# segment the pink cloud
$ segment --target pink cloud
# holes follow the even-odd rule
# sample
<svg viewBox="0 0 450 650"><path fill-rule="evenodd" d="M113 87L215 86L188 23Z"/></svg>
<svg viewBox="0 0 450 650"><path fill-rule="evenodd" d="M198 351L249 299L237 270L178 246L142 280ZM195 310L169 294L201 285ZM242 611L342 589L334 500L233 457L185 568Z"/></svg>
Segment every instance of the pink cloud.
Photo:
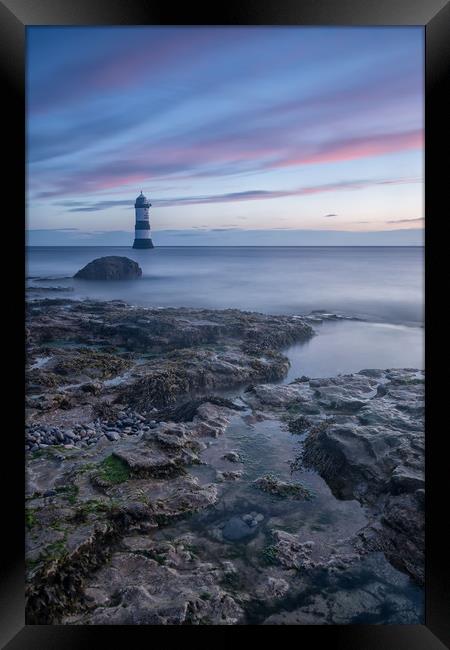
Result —
<svg viewBox="0 0 450 650"><path fill-rule="evenodd" d="M373 136L348 138L325 142L318 147L312 144L289 146L283 143L288 134L280 128L278 143L259 139L258 132L250 132L241 137L227 138L223 135L202 141L187 142L182 146L174 140L168 139L149 147L148 142L141 142L138 147L130 142L126 151L111 152L110 159L95 166L75 170L69 175L63 174L59 178L57 170L51 171L51 182L53 187L37 195L41 198L116 189L127 185L176 177L191 178L204 175L219 177L229 173L236 174L250 170L266 170L312 164L335 163L384 155L423 147L424 135L422 129L398 133L385 133ZM303 193L315 193L315 188L303 188Z"/></svg>
<svg viewBox="0 0 450 650"><path fill-rule="evenodd" d="M322 146L322 150L315 153L308 153L289 156L274 163L272 167L285 167L299 165L338 162L371 157L414 149L422 149L424 144L424 134L422 129L402 133L384 134L374 136L355 138L328 143Z"/></svg>

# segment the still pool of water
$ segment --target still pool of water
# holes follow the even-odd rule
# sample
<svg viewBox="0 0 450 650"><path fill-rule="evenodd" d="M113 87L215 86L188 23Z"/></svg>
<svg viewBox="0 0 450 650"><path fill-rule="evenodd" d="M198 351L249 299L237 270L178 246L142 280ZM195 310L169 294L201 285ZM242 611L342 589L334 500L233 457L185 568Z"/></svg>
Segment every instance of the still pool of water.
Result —
<svg viewBox="0 0 450 650"><path fill-rule="evenodd" d="M298 377L305 375L312 378L333 376L357 372L363 369L374 368L382 369L406 367L424 369L424 331L422 327L418 327L395 324L343 320L341 321L325 321L321 324L312 325L318 335L306 342L292 346L284 352L289 358L291 365L285 380L286 384Z"/></svg>
<svg viewBox="0 0 450 650"><path fill-rule="evenodd" d="M252 594L245 607L247 624L260 624L271 616L277 617L275 623L285 622L295 624L306 622L304 608L317 598L326 600L334 608L329 623L421 623L423 618L423 592L409 578L392 567L381 553L371 553L352 563L344 570L333 576L322 568L296 572L285 597L272 604L258 600L258 589L270 575L279 575L271 565L275 531L284 531L296 536L300 543L313 542L311 559L319 563L329 561L337 551L344 555L354 553L351 540L367 522L365 511L356 500L337 500L323 479L315 472L302 468L292 472L291 461L301 453L303 441L301 437L288 432L285 426L275 419L258 420L247 410L233 418L225 434L214 440L201 456L206 464L192 468L190 472L205 484L215 481L217 471L244 471L240 480L218 483L219 499L215 506L159 531L155 535L156 540L170 540L188 534L196 553L202 561L217 563L218 559L232 562L237 570L234 587L241 592ZM254 486L255 479L270 473L281 480L298 482L312 492L311 500L288 499L269 494ZM231 463L222 457L229 451L237 451L243 463ZM242 518L250 514L261 521L249 530Z"/></svg>

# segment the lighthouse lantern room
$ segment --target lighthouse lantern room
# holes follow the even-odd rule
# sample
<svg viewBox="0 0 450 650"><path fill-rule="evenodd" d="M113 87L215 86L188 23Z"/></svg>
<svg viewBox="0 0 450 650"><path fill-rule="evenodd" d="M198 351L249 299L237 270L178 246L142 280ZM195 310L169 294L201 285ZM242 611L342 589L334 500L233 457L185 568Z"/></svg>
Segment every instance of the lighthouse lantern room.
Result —
<svg viewBox="0 0 450 650"><path fill-rule="evenodd" d="M151 205L148 199L143 195L142 190L135 202L135 236L133 248L138 249L150 249L154 247L151 237L151 232L149 218L149 208Z"/></svg>

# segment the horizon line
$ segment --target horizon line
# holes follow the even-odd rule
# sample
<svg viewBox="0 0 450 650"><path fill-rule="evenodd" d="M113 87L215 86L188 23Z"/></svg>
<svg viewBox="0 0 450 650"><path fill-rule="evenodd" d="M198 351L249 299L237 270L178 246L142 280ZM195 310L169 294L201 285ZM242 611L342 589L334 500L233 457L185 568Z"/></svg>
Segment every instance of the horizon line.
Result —
<svg viewBox="0 0 450 650"><path fill-rule="evenodd" d="M361 244L310 245L306 244L302 245L285 245L281 244L277 245L266 244L256 245L244 245L240 244L230 245L210 245L206 244L184 245L169 245L155 245L153 249L158 248L249 248L388 248L424 248L426 244L416 244L412 245L400 244L367 245ZM62 245L55 244L51 245L25 245L25 248L122 248L128 248L133 251L133 247L129 245L103 245L99 244L87 245Z"/></svg>

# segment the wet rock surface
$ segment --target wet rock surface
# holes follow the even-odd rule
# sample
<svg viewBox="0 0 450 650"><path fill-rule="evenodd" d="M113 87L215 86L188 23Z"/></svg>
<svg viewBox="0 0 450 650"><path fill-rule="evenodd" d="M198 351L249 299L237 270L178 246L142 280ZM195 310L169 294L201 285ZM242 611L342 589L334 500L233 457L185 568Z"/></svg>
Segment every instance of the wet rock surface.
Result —
<svg viewBox="0 0 450 650"><path fill-rule="evenodd" d="M222 312L203 310L153 310L134 308L120 302L79 302L60 299L31 301L28 305L27 328L27 411L26 450L29 454L27 469L27 560L28 564L27 613L28 622L56 622L71 609L84 608L84 579L108 562L124 535L136 529L148 531L216 503L216 484L201 485L185 469L201 462L199 454L206 446L205 440L216 438L225 431L231 411L244 408L208 391L259 380L283 377L289 364L278 348L314 334L305 321L287 317L273 317L230 310ZM240 610L228 596L218 589L211 598L191 602L189 611L181 593L179 606L170 614L159 609L149 621L171 622L214 620L223 616L223 622L234 622ZM147 620L141 610L149 605L149 594L129 588L127 595L134 604L134 620ZM241 474L238 469L217 473L217 483L238 480ZM124 620L122 608L104 617L104 622ZM123 556L119 565L126 574L130 565Z"/></svg>
<svg viewBox="0 0 450 650"><path fill-rule="evenodd" d="M253 483L257 488L272 495L275 495L283 498L302 499L308 499L312 498L311 492L301 484L293 482L286 482L279 479L275 476L269 474L258 479Z"/></svg>
<svg viewBox="0 0 450 650"><path fill-rule="evenodd" d="M268 316L231 310L143 309L116 302L37 300L28 303L26 540L27 544L27 623L201 625L381 622L422 622L422 594L408 576L420 582L423 563L423 375L416 370L368 371L332 379L300 379L288 385L264 383L282 379L289 365L282 348L314 335L309 322L300 317Z"/></svg>
<svg viewBox="0 0 450 650"><path fill-rule="evenodd" d="M198 510L210 507L217 499L217 488L212 484L201 486L195 478L186 473L186 467L198 459L194 452L198 426L206 420L196 420L185 427L181 449L169 449L159 444L156 429L155 433L139 440L101 441L89 450L74 448L61 450L51 446L43 455L29 459L27 469L27 528L28 596L27 617L30 622L53 622L84 598L81 588L82 581L94 570L104 564L123 535L136 529L147 531ZM219 417L211 408L210 415L216 415L213 426L217 426ZM66 591L63 585L70 581L74 589ZM222 413L219 420L226 422L226 415Z"/></svg>
<svg viewBox="0 0 450 650"><path fill-rule="evenodd" d="M119 301L106 303L91 301L78 302L65 299L31 301L27 308L28 355L27 382L27 449L35 451L45 444L91 444L100 436L133 435L147 428L163 408L158 417L174 420L192 419L202 402L191 398L193 394L207 395L216 401L220 398L211 393L254 382L281 379L287 372L290 363L279 350L294 341L306 340L314 334L311 326L297 317L269 316L232 310L219 311L188 309L147 309L131 307Z"/></svg>
<svg viewBox="0 0 450 650"><path fill-rule="evenodd" d="M137 549L132 553L116 553L109 566L101 569L96 576L96 583L91 586L88 595L92 604L101 601L102 605L78 619L67 619L67 623L111 624L130 625L137 624L164 625L209 624L215 625L234 624L242 617L242 609L216 582L216 570L212 566L193 562L192 554L180 543L164 553L165 549ZM151 554L153 550L158 560L152 559ZM170 560L163 561L170 553Z"/></svg>
<svg viewBox="0 0 450 650"><path fill-rule="evenodd" d="M361 547L373 550L382 550L394 565L410 574L418 583L423 584L424 574L424 373L414 369L396 369L387 371L369 370L342 377L295 382L286 386L257 386L251 392L248 399L256 407L262 409L266 403L272 409L291 409L286 421L291 432L305 435L304 448L300 461L318 471L339 499L356 499L365 506L370 514L370 523L360 534Z"/></svg>

